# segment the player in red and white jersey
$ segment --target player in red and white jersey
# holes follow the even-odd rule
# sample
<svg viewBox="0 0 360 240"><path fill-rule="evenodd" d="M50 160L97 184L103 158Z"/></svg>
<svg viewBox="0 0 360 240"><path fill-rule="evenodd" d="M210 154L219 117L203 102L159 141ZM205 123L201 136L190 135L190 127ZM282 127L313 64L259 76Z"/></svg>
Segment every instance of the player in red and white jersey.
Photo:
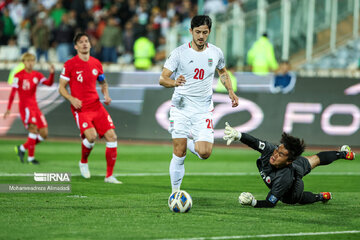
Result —
<svg viewBox="0 0 360 240"><path fill-rule="evenodd" d="M81 175L85 178L90 178L90 173L88 165L88 157L95 143L95 140L98 134L100 138L104 137L106 141L106 153L107 169L105 182L121 184L113 175L113 170L117 156L117 137L114 131L115 127L110 116L100 101L96 88L96 81L100 84L101 90L104 96L104 104L109 105L112 99L110 98L107 84L101 63L97 59L90 56L90 51L91 47L87 33L78 33L74 38L74 47L77 51L77 55L66 62L60 76L59 91L61 95L71 103L71 109L74 117L83 139L82 144L82 151L81 160L79 164ZM70 88L71 94L67 91L67 84Z"/></svg>
<svg viewBox="0 0 360 240"><path fill-rule="evenodd" d="M38 106L36 99L36 89L39 84L50 86L54 83L54 66L50 64L50 74L48 79L41 73L33 70L35 63L35 55L28 53L24 53L21 59L25 66L25 68L16 74L15 74L9 99L7 110L3 117L5 118L10 115L10 111L16 92L19 94L19 109L21 118L25 127L29 132L27 142L19 146L14 147L21 162L25 162L23 161L26 149L28 152L28 162L34 164L40 164L35 158L35 145L45 139L48 135L48 126L45 118Z"/></svg>
<svg viewBox="0 0 360 240"><path fill-rule="evenodd" d="M215 46L206 42L211 30L211 21L210 17L203 15L192 17L190 32L193 38L190 43L184 44L173 50L166 61L159 81L160 85L169 88L175 88L172 98L172 104L169 117L170 123L169 131L172 135L173 143L173 155L169 168L172 187L173 192L179 190L185 172L184 163L187 148L201 159L207 159L211 154L214 140L213 119L212 83L216 69L221 81L228 91L232 107L238 106L238 98L233 91L230 79L225 66L225 62L223 54L221 50ZM175 81L170 78L173 73ZM190 135L194 139L189 139Z"/></svg>

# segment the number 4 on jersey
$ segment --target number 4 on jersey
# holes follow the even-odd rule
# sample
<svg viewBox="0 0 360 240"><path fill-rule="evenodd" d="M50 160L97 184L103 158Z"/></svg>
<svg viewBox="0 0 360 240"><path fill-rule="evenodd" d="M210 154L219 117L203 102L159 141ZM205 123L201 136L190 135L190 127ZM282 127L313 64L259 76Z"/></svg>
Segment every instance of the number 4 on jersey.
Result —
<svg viewBox="0 0 360 240"><path fill-rule="evenodd" d="M82 72L78 73L77 80L78 81L82 83L83 81L83 77L81 73Z"/></svg>

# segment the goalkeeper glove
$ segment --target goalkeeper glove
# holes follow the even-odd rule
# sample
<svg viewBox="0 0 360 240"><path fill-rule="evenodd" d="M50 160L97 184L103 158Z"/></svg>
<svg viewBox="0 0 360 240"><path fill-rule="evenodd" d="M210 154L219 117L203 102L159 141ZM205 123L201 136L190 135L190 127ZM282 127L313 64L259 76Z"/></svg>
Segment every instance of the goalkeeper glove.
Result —
<svg viewBox="0 0 360 240"><path fill-rule="evenodd" d="M250 205L254 207L257 203L257 201L253 195L249 192L242 192L239 197L239 203L242 205Z"/></svg>
<svg viewBox="0 0 360 240"><path fill-rule="evenodd" d="M235 129L230 126L228 122L227 123L226 121L225 126L226 124L223 138L226 142L227 140L227 145L230 145L233 141L240 140L242 134Z"/></svg>

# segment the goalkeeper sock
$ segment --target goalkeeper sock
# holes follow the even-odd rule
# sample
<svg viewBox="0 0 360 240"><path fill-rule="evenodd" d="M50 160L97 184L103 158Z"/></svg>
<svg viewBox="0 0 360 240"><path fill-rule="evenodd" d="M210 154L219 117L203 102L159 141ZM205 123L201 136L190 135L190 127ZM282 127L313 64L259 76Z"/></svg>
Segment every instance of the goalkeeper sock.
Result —
<svg viewBox="0 0 360 240"><path fill-rule="evenodd" d="M92 149L95 144L96 143L91 143L85 138L82 142L82 148L81 163L87 163L88 161L88 157L90 154Z"/></svg>
<svg viewBox="0 0 360 240"><path fill-rule="evenodd" d="M113 171L115 164L117 156L117 142L106 142L106 154L107 168L106 177L109 177L113 175Z"/></svg>
<svg viewBox="0 0 360 240"><path fill-rule="evenodd" d="M172 188L172 192L179 190L185 173L184 161L186 157L187 156L181 157L179 157L174 154L173 153L173 157L170 163L169 170Z"/></svg>
<svg viewBox="0 0 360 240"><path fill-rule="evenodd" d="M187 142L187 148L194 154L199 158L202 159L204 159L196 152L195 147L195 143L193 139L189 139L188 137Z"/></svg>
<svg viewBox="0 0 360 240"><path fill-rule="evenodd" d="M301 204L306 204L315 203L313 202L321 201L319 194L315 194L311 192L303 192L302 196L299 202Z"/></svg>
<svg viewBox="0 0 360 240"><path fill-rule="evenodd" d="M326 152L321 152L317 154L315 154L319 157L320 161L320 165L327 165L332 163L332 162L341 158L345 159L346 155L346 152L330 151L324 151Z"/></svg>

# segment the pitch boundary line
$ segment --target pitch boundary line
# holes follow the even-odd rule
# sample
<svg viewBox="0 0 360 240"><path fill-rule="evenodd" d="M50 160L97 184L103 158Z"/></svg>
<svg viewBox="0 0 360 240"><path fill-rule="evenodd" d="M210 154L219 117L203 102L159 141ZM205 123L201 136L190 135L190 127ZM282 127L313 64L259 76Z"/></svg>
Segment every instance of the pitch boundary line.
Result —
<svg viewBox="0 0 360 240"><path fill-rule="evenodd" d="M256 176L260 174L256 172L221 172L217 173L213 172L207 172L203 173L196 172L192 173L186 173L186 176ZM165 176L169 176L169 173L122 173L118 174L114 174L114 176L119 177L136 177ZM360 172L314 172L310 175L317 176L360 176ZM1 173L0 171L0 177L19 177L34 176L34 173ZM105 176L102 174L92 174L92 176L101 177ZM80 172L79 173L71 174L71 176L81 176ZM37 171L40 172L51 172L49 171Z"/></svg>
<svg viewBox="0 0 360 240"><path fill-rule="evenodd" d="M209 237L205 237L187 238L175 238L157 239L160 240L207 240L205 239L214 240L234 239L238 239L259 238L266 238L281 237L302 236L306 236L327 235L348 234L353 234L360 233L360 231L358 230L353 230L349 231L343 231L323 232L314 232L302 233L304 232L296 233L275 234L269 234L253 235L249 235L229 236Z"/></svg>

